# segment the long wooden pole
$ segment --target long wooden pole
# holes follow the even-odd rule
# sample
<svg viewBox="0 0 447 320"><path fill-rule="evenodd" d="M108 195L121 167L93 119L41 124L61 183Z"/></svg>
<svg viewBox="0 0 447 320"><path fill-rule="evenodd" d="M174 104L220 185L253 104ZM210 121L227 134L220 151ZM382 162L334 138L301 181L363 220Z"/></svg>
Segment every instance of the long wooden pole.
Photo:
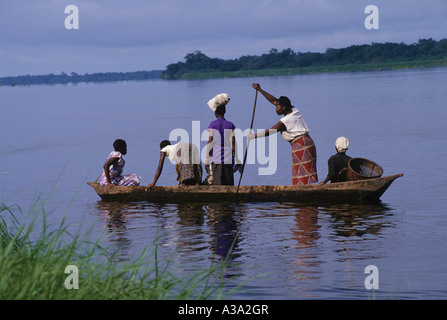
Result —
<svg viewBox="0 0 447 320"><path fill-rule="evenodd" d="M245 166L247 157L248 149L250 141L250 139L247 139L247 146L246 148L242 166L240 173L240 176L236 194L238 194L239 189ZM254 104L251 122L249 132L250 135L253 127L255 113L256 107L258 90L256 90Z"/></svg>

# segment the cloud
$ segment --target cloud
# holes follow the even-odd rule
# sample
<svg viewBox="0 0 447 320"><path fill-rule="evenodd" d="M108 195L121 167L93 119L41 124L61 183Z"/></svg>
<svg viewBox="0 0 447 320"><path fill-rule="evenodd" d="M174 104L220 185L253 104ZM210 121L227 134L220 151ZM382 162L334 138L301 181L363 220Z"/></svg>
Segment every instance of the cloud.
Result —
<svg viewBox="0 0 447 320"><path fill-rule="evenodd" d="M323 51L330 47L334 48L373 42L415 42L420 38L431 38L440 39L446 37L447 29L445 15L447 8L445 0L410 1L322 0L219 0L127 0L72 0L68 2L53 0L24 0L20 1L6 0L0 6L0 76L28 73L71 72L132 71L144 69L163 69L168 64L182 60L187 53L200 50L209 56L228 59L246 55L256 55L264 53L273 48L281 49L290 48L296 51ZM380 30L368 31L364 28L364 8L373 2L380 9ZM66 30L64 24L67 15L63 11L68 3L79 7L79 30Z"/></svg>

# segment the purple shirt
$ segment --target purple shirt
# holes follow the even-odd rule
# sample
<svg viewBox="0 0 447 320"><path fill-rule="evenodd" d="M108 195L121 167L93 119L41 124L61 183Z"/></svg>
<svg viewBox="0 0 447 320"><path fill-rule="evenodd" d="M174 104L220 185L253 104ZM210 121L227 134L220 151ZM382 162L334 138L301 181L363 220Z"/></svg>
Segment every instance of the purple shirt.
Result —
<svg viewBox="0 0 447 320"><path fill-rule="evenodd" d="M232 122L228 121L224 118L218 118L209 124L208 130L213 130L213 148L211 149L210 156L211 163L223 164L225 165L232 166L234 162L234 156L232 152L232 140L231 138L233 130L237 128L235 126Z"/></svg>

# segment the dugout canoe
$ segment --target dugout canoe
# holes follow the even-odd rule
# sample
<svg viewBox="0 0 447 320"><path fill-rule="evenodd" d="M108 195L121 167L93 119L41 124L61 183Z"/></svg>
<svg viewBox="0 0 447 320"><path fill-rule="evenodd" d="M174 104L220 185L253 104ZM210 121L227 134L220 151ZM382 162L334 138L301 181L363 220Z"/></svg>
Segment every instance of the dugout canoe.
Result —
<svg viewBox="0 0 447 320"><path fill-rule="evenodd" d="M390 185L398 178L403 176L403 173L390 176L354 181L336 183L304 185L300 186L286 185L240 186L237 193L237 186L156 186L149 190L144 186L102 186L95 182L87 182L96 192L103 201L136 202L145 201L149 202L170 203L193 202L231 202L235 201L248 202L285 202L308 203L362 203L377 202Z"/></svg>

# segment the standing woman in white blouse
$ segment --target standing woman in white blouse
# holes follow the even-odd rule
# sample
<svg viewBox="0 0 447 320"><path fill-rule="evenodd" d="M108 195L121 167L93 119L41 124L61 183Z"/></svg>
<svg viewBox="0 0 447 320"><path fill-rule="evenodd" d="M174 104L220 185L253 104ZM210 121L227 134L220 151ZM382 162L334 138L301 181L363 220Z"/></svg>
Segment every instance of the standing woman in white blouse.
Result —
<svg viewBox="0 0 447 320"><path fill-rule="evenodd" d="M317 158L315 145L309 134L309 130L299 110L291 105L290 100L284 96L277 98L262 89L258 83L253 83L252 87L261 93L271 103L276 106L276 113L284 116L273 127L257 134L248 135L251 140L260 137L267 136L278 131L281 132L282 137L291 144L292 150L292 185L304 185L318 182L317 171Z"/></svg>

